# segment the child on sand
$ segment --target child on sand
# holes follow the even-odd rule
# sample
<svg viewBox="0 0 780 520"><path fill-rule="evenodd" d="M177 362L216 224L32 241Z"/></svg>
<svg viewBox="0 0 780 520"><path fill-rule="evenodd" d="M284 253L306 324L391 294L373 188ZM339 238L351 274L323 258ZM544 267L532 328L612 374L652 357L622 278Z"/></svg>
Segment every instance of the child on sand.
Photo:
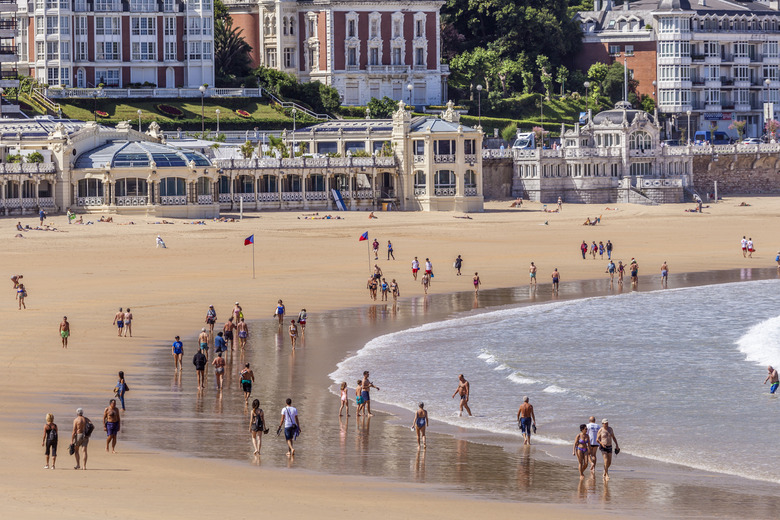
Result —
<svg viewBox="0 0 780 520"><path fill-rule="evenodd" d="M356 394L357 416L360 417L362 412L364 410L365 406L362 396L362 380L358 380L356 384Z"/></svg>
<svg viewBox="0 0 780 520"><path fill-rule="evenodd" d="M349 418L349 410L347 394L347 382L342 382L340 386L340 397L341 403L339 411L339 417L343 416L341 411L346 409L346 414Z"/></svg>

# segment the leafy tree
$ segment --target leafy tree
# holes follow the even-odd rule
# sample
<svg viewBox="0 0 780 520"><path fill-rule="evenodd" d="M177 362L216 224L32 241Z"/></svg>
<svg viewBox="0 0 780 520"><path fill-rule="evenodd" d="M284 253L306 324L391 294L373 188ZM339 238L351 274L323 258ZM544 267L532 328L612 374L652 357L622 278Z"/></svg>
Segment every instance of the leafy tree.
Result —
<svg viewBox="0 0 780 520"><path fill-rule="evenodd" d="M522 77L523 67L521 59L514 60L506 59L501 62L497 72L497 78L501 85L501 89L504 96L508 96L510 90L515 86L522 85Z"/></svg>
<svg viewBox="0 0 780 520"><path fill-rule="evenodd" d="M230 16L228 9L221 0L214 0L213 7L214 16L214 20L223 20L229 18Z"/></svg>
<svg viewBox="0 0 780 520"><path fill-rule="evenodd" d="M501 137L506 141L512 143L516 139L517 133L517 123L511 123L505 127L501 131Z"/></svg>
<svg viewBox="0 0 780 520"><path fill-rule="evenodd" d="M6 157L6 163L21 163L22 161L22 156L19 154L8 154Z"/></svg>
<svg viewBox="0 0 780 520"><path fill-rule="evenodd" d="M530 94L532 91L534 85L533 72L528 68L522 70L521 74L523 86L522 86L524 94Z"/></svg>
<svg viewBox="0 0 780 520"><path fill-rule="evenodd" d="M216 77L241 76L246 76L251 68L251 62L249 54L253 48L242 37L243 29L234 28L232 19L228 16L224 18L215 18L214 27L214 61L216 65Z"/></svg>
<svg viewBox="0 0 780 520"><path fill-rule="evenodd" d="M603 94L603 84L608 72L608 66L602 62L597 62L590 67L588 71L587 76L591 83L591 94L596 98Z"/></svg>
<svg viewBox="0 0 780 520"><path fill-rule="evenodd" d="M565 92L565 83L568 78L569 74L568 68L563 65L560 65L557 70L556 81L560 84L561 88L561 96L563 96Z"/></svg>
<svg viewBox="0 0 780 520"><path fill-rule="evenodd" d="M370 117L376 119L387 119L392 117L392 115L398 106L398 102L385 95L381 100L376 98L371 98L367 105L370 113Z"/></svg>
<svg viewBox="0 0 780 520"><path fill-rule="evenodd" d="M625 77L623 64L616 62L607 67L607 73L602 82L603 94L608 96L614 102L623 99ZM628 85L628 92L636 94L637 81L629 78Z"/></svg>
<svg viewBox="0 0 780 520"><path fill-rule="evenodd" d="M643 94L640 99L641 108L645 111L652 114L655 109L655 102L653 98L645 94Z"/></svg>
<svg viewBox="0 0 780 520"><path fill-rule="evenodd" d="M319 94L322 105L326 112L333 113L339 109L341 105L341 98L337 89L328 85L320 84L319 87Z"/></svg>
<svg viewBox="0 0 780 520"><path fill-rule="evenodd" d="M537 55L536 62L538 69L539 67L540 79L545 90L547 100L551 99L550 98L550 94L553 81L552 75L550 71L551 67L549 58L543 55Z"/></svg>
<svg viewBox="0 0 780 520"><path fill-rule="evenodd" d="M470 93L470 100L474 98L474 89L477 84L481 84L488 90L492 90L493 80L500 60L499 53L482 47L477 47L470 51L466 51L453 58L450 64L452 75L452 81L457 85L464 89L468 89Z"/></svg>
<svg viewBox="0 0 780 520"><path fill-rule="evenodd" d="M30 154L26 157L26 162L31 163L42 163L44 162L44 158L42 154L41 153L36 151Z"/></svg>

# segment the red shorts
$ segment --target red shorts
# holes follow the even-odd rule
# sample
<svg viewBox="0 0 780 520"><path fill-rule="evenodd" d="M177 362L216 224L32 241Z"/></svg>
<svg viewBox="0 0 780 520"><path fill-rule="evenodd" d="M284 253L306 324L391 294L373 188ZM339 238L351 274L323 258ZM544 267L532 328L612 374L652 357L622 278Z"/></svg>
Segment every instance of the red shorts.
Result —
<svg viewBox="0 0 780 520"><path fill-rule="evenodd" d="M417 273L419 270L420 269L412 268L413 273Z"/></svg>
<svg viewBox="0 0 780 520"><path fill-rule="evenodd" d="M425 274L431 275L430 274L433 272L430 270L425 270Z"/></svg>

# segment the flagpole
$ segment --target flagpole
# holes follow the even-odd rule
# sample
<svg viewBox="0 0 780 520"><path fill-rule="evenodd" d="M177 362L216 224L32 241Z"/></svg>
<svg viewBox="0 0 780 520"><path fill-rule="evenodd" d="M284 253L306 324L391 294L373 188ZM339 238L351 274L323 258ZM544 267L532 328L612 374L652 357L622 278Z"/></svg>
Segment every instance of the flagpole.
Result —
<svg viewBox="0 0 780 520"><path fill-rule="evenodd" d="M253 279L255 279L255 249L254 240L253 238L252 245L252 250L253 252L252 257L253 263L252 261L253 271Z"/></svg>
<svg viewBox="0 0 780 520"><path fill-rule="evenodd" d="M369 272L371 275L372 270L371 269L370 248L368 239L366 239L367 244L367 248Z"/></svg>

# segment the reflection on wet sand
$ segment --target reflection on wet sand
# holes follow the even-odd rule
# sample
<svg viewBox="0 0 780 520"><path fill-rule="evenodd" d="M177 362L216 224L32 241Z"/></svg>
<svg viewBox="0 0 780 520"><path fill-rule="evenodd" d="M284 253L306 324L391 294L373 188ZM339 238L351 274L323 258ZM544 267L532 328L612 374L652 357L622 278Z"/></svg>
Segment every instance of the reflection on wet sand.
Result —
<svg viewBox="0 0 780 520"><path fill-rule="evenodd" d="M400 412L398 419L382 411L391 409L374 400L375 417L355 417L354 385L360 374L348 381L352 417L338 417L339 397L327 375L348 352L354 352L375 336L485 308L550 301L552 297L549 285L540 289L524 287L481 291L477 299L472 293L432 295L401 301L390 308L385 304L308 316L306 345L291 351L286 336L278 333L276 323L269 320L250 324L252 332L245 351L228 354L223 391L218 393L211 382L205 390L197 390L194 367L186 362L193 352L194 338L185 342L185 371L171 375L172 364L142 365L138 386L150 390L137 392L138 410L133 419L148 425L142 431L122 432L123 439L197 457L221 457L269 467L291 467L323 472L423 482L481 496L514 500L574 503L620 511L652 511L659 516L768 516L780 507L776 486L733 478L704 476L693 471L629 458L619 460L610 472L615 474L607 486L600 477L579 480L575 461L557 454L555 446L522 447L513 439L483 437L431 420L427 450L416 451L416 435L409 430L410 412ZM248 412L239 383L238 371L249 361L256 376L251 399L259 399L271 432L265 436L260 457L253 457L248 429ZM299 410L303 432L296 443L296 460L286 457L283 437L274 435L286 397L291 397ZM672 278L675 287L777 277L775 268L744 273L739 271L677 275ZM620 293L621 288L609 288L609 279L562 284L555 300ZM159 344L160 357L169 354L170 344ZM657 284L644 283L638 290L657 289ZM403 381L381 381L378 386L397 385Z"/></svg>

